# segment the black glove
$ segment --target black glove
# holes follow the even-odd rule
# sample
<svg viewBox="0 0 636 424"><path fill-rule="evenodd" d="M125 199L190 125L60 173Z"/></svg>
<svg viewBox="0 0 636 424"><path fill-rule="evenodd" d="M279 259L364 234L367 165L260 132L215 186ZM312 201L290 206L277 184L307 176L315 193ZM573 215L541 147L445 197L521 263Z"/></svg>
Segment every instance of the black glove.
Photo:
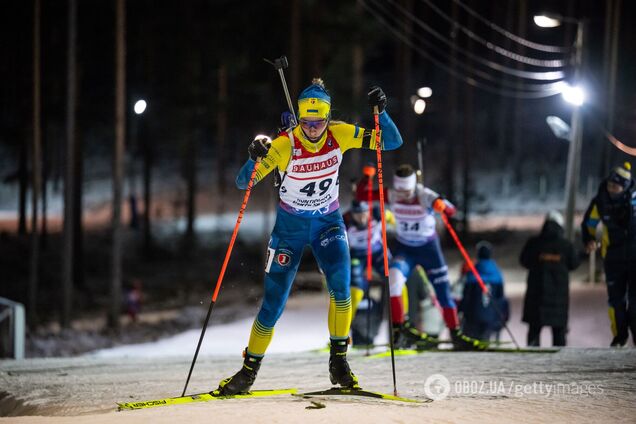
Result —
<svg viewBox="0 0 636 424"><path fill-rule="evenodd" d="M381 88L377 86L372 86L368 93L368 100L369 104L372 108L376 106L378 107L378 112L381 113L384 111L386 104L387 100L386 95Z"/></svg>
<svg viewBox="0 0 636 424"><path fill-rule="evenodd" d="M252 142L248 148L248 152L251 159L255 161L258 159L266 156L269 150L271 143L271 138L264 136L257 136Z"/></svg>

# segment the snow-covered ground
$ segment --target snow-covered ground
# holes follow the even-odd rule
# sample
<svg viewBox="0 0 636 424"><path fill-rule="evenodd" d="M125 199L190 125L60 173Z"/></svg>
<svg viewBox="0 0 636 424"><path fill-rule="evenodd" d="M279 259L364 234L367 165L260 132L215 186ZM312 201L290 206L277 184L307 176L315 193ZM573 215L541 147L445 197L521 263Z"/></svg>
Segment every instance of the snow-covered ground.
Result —
<svg viewBox="0 0 636 424"><path fill-rule="evenodd" d="M595 349L567 348L556 354L451 353L426 353L416 356L396 358L397 385L400 396L422 399L431 395L440 398L432 403L420 405L364 400L327 399L321 401L326 407L322 409L306 409L310 404L308 400L286 396L262 399L231 400L131 411L115 412L115 403L148 400L180 395L189 366L189 358L108 358L86 357L70 359L36 359L17 362L5 361L0 363L1 373L0 413L12 416L0 419L0 423L93 423L226 423L231 422L276 423L317 422L413 423L420 422L463 423L517 423L590 422L633 423L636 415L636 356L633 349ZM327 375L328 354L307 353L269 354L263 365L254 389L295 387L302 391L330 387ZM200 393L215 388L219 380L233 373L240 365L240 358L233 356L200 357L189 386L188 393ZM350 355L350 362L365 389L392 392L390 360L365 358L360 352Z"/></svg>
<svg viewBox="0 0 636 424"><path fill-rule="evenodd" d="M433 352L395 358L399 395L415 398L442 396L431 404L416 405L370 400L321 399L326 409L308 410L309 401L288 396L263 399L217 401L139 411L115 412L115 403L180 396L200 330L194 330L157 342L109 349L74 358L47 358L0 362L0 417L0 423L95 423L254 422L258 423L317 422L441 422L619 422L634 423L636 415L636 349L621 349L568 347L554 354L459 353ZM327 369L328 355L307 350L325 346L328 337L326 327L326 295L322 294L292 296L278 328L254 389L295 387L302 391L329 388ZM234 373L241 365L240 352L247 342L251 322L251 318L209 327L187 393L201 393L215 388L219 380ZM603 286L573 286L569 341L572 346L606 346L609 336ZM390 359L367 359L362 351L351 351L349 360L364 388L392 393ZM525 338L525 326L519 323L520 289L511 289L513 312L510 328L521 343Z"/></svg>
<svg viewBox="0 0 636 424"><path fill-rule="evenodd" d="M327 329L327 294L302 294L291 297L285 311L276 326L275 335L268 350L269 354L301 352L325 347L329 336ZM592 286L573 284L572 290L570 327L568 336L569 346L586 347L606 347L609 341L609 324L605 304L605 290L602 285ZM155 342L121 346L92 352L87 355L99 358L154 358L170 356L186 356L193 353L200 335L200 329L193 329ZM249 317L231 323L209 326L206 332L200 353L203 356L238 354L246 346L253 319ZM520 322L522 297L522 286L518 284L510 284L507 289L512 305L512 315L509 326L514 336L521 345L525 344L526 325ZM542 334L542 346L549 346L551 342L551 335L547 327ZM388 332L385 324L376 339L377 343L386 342ZM510 340L509 335L502 331L502 340Z"/></svg>

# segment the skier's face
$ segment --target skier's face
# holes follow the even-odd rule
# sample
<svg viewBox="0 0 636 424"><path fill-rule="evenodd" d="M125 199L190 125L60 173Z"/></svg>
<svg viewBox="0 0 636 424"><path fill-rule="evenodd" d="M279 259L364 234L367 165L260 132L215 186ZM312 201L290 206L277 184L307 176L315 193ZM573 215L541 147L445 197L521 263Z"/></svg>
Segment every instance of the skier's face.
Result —
<svg viewBox="0 0 636 424"><path fill-rule="evenodd" d="M369 212L367 211L362 211L360 212L356 212L352 214L352 216L355 222L358 226L364 226L367 224L369 217Z"/></svg>
<svg viewBox="0 0 636 424"><path fill-rule="evenodd" d="M303 131L307 138L312 141L316 141L320 139L327 126L327 119L304 118L300 120L300 124Z"/></svg>
<svg viewBox="0 0 636 424"><path fill-rule="evenodd" d="M607 190L611 198L614 199L618 198L623 193L624 189L625 188L621 185L612 181L608 181L607 184Z"/></svg>
<svg viewBox="0 0 636 424"><path fill-rule="evenodd" d="M414 193L414 190L396 189L394 189L394 192L396 200L401 201L409 200L413 197Z"/></svg>

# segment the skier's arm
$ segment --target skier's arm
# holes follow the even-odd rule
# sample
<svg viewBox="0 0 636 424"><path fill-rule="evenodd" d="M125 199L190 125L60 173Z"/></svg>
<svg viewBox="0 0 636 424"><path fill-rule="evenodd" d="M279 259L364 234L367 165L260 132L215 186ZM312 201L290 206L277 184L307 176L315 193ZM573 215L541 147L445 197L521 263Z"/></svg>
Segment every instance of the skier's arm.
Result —
<svg viewBox="0 0 636 424"><path fill-rule="evenodd" d="M434 191L427 187L423 187L418 185L417 194L421 204L427 207L431 207L435 212L439 213L443 213L449 217L453 216L455 214L456 210L455 206L449 201Z"/></svg>
<svg viewBox="0 0 636 424"><path fill-rule="evenodd" d="M291 146L289 138L285 135L282 135L273 140L266 156L261 159L261 163L256 173L254 184L256 184L276 168L284 170L287 166L291 155ZM250 157L240 170L236 178L236 186L242 190L246 189L256 162Z"/></svg>
<svg viewBox="0 0 636 424"><path fill-rule="evenodd" d="M329 128L335 138L338 142L342 151L344 152L350 149L359 148L374 150L376 149L376 135L375 130L365 129L358 126L339 122L334 122ZM380 129L381 149L386 151L390 150L394 150L401 146L403 142L402 138L397 128L386 111L379 115Z"/></svg>
<svg viewBox="0 0 636 424"><path fill-rule="evenodd" d="M581 226L582 240L584 245L586 245L590 242L596 242L596 228L600 221L600 214L596 202L596 198L594 198L588 207L584 215Z"/></svg>

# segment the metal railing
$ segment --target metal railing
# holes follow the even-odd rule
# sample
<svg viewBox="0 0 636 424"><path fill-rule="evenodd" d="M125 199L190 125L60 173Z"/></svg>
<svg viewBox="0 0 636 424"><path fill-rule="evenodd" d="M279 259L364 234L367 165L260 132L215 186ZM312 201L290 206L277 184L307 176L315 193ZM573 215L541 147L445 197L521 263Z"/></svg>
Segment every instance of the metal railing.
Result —
<svg viewBox="0 0 636 424"><path fill-rule="evenodd" d="M15 302L5 298L0 297L0 358L5 358L24 359L25 347L25 308L21 303Z"/></svg>

